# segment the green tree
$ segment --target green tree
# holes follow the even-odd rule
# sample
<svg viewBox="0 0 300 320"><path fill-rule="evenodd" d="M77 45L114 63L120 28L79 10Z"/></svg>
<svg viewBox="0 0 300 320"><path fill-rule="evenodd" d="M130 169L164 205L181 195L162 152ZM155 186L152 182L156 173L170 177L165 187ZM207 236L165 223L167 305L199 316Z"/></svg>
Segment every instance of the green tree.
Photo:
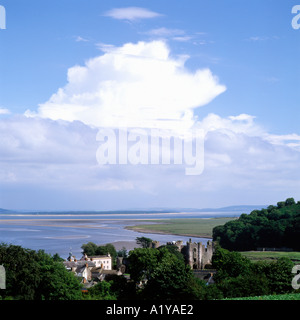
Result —
<svg viewBox="0 0 300 320"><path fill-rule="evenodd" d="M287 226L284 233L284 242L287 247L294 248L294 250L299 251L300 251L300 240L299 242L300 236L300 213L298 216L297 215L293 221L288 225Z"/></svg>
<svg viewBox="0 0 300 320"><path fill-rule="evenodd" d="M132 281L128 281L123 275L119 276L120 275L111 275L107 277L106 277L111 285L110 290L111 294L115 296L118 300L133 300L137 298L136 288L136 284Z"/></svg>
<svg viewBox="0 0 300 320"><path fill-rule="evenodd" d="M193 298L192 295L192 291L189 286L191 279L193 275L189 266L185 265L183 261L178 259L174 254L172 254L168 251L164 251L164 255L160 257L160 261L151 274L151 276L147 283L144 290L143 289L142 297L149 299L167 299L177 300Z"/></svg>
<svg viewBox="0 0 300 320"><path fill-rule="evenodd" d="M58 253L55 253L53 256L53 261L62 262L64 261L64 259L60 257Z"/></svg>
<svg viewBox="0 0 300 320"><path fill-rule="evenodd" d="M127 249L123 246L122 249L117 251L117 256L120 257L126 258L128 255Z"/></svg>
<svg viewBox="0 0 300 320"><path fill-rule="evenodd" d="M269 206L268 209L256 210L252 211L249 215L243 214L237 219L226 223L222 226L218 226L213 229L213 240L218 241L221 246L229 250L240 251L245 251L254 250L260 247L289 247L295 250L299 250L299 243L296 239L300 237L300 234L297 221L300 216L300 202L295 203L294 198L289 198L285 201L277 202L277 207L273 206Z"/></svg>
<svg viewBox="0 0 300 320"><path fill-rule="evenodd" d="M6 273L6 290L0 290L0 296L5 297L10 296L19 299L32 300L36 298L36 291L41 281L41 274L38 262L37 261L37 255L35 251L29 249L25 249L20 246L10 245L2 243L0 246L0 263L5 267Z"/></svg>
<svg viewBox="0 0 300 320"><path fill-rule="evenodd" d="M137 283L143 280L148 280L150 279L155 268L158 264L160 260L160 256L164 254L164 251L160 251L152 248L136 248L129 252L129 258L128 256L130 278Z"/></svg>
<svg viewBox="0 0 300 320"><path fill-rule="evenodd" d="M153 240L149 238L145 237L137 237L136 239L136 243L142 246L142 248L149 248L151 243L152 243Z"/></svg>
<svg viewBox="0 0 300 320"><path fill-rule="evenodd" d="M46 300L81 300L81 286L80 282L74 275L74 274L66 270L65 266L59 261L55 261L51 256L47 254L43 251L38 251L38 260L39 268L41 276L41 280L38 287L36 291L36 298Z"/></svg>
<svg viewBox="0 0 300 320"><path fill-rule="evenodd" d="M95 255L105 255L110 254L112 258L113 262L114 261L117 255L117 252L114 246L115 245L109 244L105 244L107 245L99 246L98 246L95 252Z"/></svg>
<svg viewBox="0 0 300 320"><path fill-rule="evenodd" d="M139 296L144 299L195 299L199 294L199 283L197 283L197 290L192 286L195 285L194 276L189 266L185 265L184 261L172 253L166 248L155 249L151 248L137 248L129 252L129 271L131 279L140 286L140 291Z"/></svg>
<svg viewBox="0 0 300 320"><path fill-rule="evenodd" d="M6 279L7 285L6 290L1 290L0 294L3 297L13 297L14 299L33 300L40 300L44 299L51 300L72 300L81 298L81 285L75 276L67 270L61 262L56 261L57 256L53 257L43 251L36 251L13 245L0 244L0 264L3 264L6 270Z"/></svg>
<svg viewBox="0 0 300 320"><path fill-rule="evenodd" d="M88 290L88 294L86 295L84 295L84 299L91 300L116 300L116 296L114 294L111 289L111 283L106 281L101 281L94 286Z"/></svg>
<svg viewBox="0 0 300 320"><path fill-rule="evenodd" d="M213 257L213 265L218 270L214 278L218 290L222 292L223 296L228 298L233 297L260 296L260 295L284 293L292 291L291 284L292 276L291 272L293 264L288 258L281 258L274 262L269 262L265 261L256 263L253 263L248 259L243 258L240 253L230 251L217 247Z"/></svg>
<svg viewBox="0 0 300 320"><path fill-rule="evenodd" d="M178 259L184 261L184 257L182 253L180 252L179 251L177 246L175 245L163 245L158 248L158 250L162 250L162 248L163 248L167 249L170 253L174 254L177 258Z"/></svg>
<svg viewBox="0 0 300 320"><path fill-rule="evenodd" d="M213 268L217 269L218 271L214 278L215 281L218 282L230 277L237 277L241 275L245 275L250 273L251 267L251 261L247 258L243 256L238 252L231 252L216 245L215 251L212 258L212 264Z"/></svg>
<svg viewBox="0 0 300 320"><path fill-rule="evenodd" d="M279 201L281 202L277 202L277 206L278 208L282 208L285 207L285 202L283 201Z"/></svg>
<svg viewBox="0 0 300 320"><path fill-rule="evenodd" d="M232 277L226 278L217 284L217 288L223 293L223 296L227 298L240 297L257 296L269 294L268 282L267 277L263 274L258 274L250 273L246 275L240 275L236 277Z"/></svg>
<svg viewBox="0 0 300 320"><path fill-rule="evenodd" d="M268 218L271 220L277 221L278 220L279 220L282 214L281 213L278 209L273 209L269 214Z"/></svg>
<svg viewBox="0 0 300 320"><path fill-rule="evenodd" d="M269 205L267 209L268 211L269 212L270 212L275 209L277 209L277 207L273 205Z"/></svg>
<svg viewBox="0 0 300 320"><path fill-rule="evenodd" d="M287 206L290 206L296 204L295 200L293 199L295 198L287 198L285 202L286 207Z"/></svg>
<svg viewBox="0 0 300 320"><path fill-rule="evenodd" d="M274 262L273 262L266 264L264 269L263 271L266 276L267 277L269 282L269 286L271 293L283 293L292 291L291 283L293 275L291 273L292 268L294 264L293 263L290 259L283 257Z"/></svg>
<svg viewBox="0 0 300 320"><path fill-rule="evenodd" d="M83 249L82 253L88 255L88 256L92 256L96 255L97 246L96 244L92 242L88 242L87 244L83 244L81 247L82 251Z"/></svg>
<svg viewBox="0 0 300 320"><path fill-rule="evenodd" d="M117 252L114 246L115 245L109 244L98 246L95 243L91 242L86 243L88 244L83 244L81 247L83 251L82 252L88 256L103 255L111 254L112 259L114 262L117 255Z"/></svg>

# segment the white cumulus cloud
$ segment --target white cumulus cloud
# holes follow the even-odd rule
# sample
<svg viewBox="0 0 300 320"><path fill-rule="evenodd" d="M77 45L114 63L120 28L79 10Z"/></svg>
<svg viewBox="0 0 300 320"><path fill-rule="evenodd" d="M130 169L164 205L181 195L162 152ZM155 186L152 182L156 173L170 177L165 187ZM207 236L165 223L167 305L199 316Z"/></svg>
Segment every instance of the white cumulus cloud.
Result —
<svg viewBox="0 0 300 320"><path fill-rule="evenodd" d="M208 69L199 69L193 72L184 67L188 56L173 57L166 43L162 41L127 43L120 47L107 47L104 54L87 61L84 66L74 66L68 70L68 83L57 91L48 101L40 105L37 113L29 111L25 112L27 116L38 116L55 120L60 119L70 121L79 120L86 124L98 127L150 127L172 129L188 129L194 124L195 120L193 112L195 108L205 105L226 90L225 86L220 84L218 78Z"/></svg>

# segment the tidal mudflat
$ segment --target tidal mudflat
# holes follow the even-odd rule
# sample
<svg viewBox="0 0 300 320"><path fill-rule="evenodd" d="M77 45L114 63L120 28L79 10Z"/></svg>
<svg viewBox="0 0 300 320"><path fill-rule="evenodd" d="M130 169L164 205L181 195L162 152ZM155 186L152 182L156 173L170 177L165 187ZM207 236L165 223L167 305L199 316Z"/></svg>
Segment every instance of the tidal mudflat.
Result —
<svg viewBox="0 0 300 320"><path fill-rule="evenodd" d="M118 251L124 246L128 251L137 246L135 240L140 234L136 231L125 229L129 226L135 226L156 223L150 219L155 219L159 216L150 216L126 215L111 216L87 215L80 216L76 215L43 215L39 216L29 215L16 215L12 216L6 215L0 215L0 242L10 243L16 245L20 245L26 248L37 250L41 249L48 253L53 254L58 253L61 257L66 258L70 251L79 258L81 255L81 245L88 242L93 242L99 245L109 243L113 243ZM163 244L170 241L181 240L185 242L190 238L194 241L206 243L208 239L196 237L191 237L160 233L156 234L149 232L142 235L158 241ZM161 214L158 218L163 219L169 218L170 214Z"/></svg>

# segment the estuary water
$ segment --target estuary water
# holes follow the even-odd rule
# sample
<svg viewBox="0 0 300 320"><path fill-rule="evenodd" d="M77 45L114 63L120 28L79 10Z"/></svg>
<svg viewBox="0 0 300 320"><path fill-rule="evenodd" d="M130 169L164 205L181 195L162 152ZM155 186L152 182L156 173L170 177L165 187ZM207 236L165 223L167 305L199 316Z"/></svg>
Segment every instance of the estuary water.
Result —
<svg viewBox="0 0 300 320"><path fill-rule="evenodd" d="M92 214L86 213L30 213L0 214L0 242L17 245L30 249L37 250L41 249L48 253L53 254L58 253L62 258L66 259L71 251L77 258L81 258L81 246L86 243L91 242L101 245L108 243L115 244L117 250L124 246L128 251L136 245L135 241L136 237L144 236L159 241L161 245L167 242L181 240L185 243L191 238L193 242L200 242L205 243L210 239L183 236L159 234L143 233L125 229L126 226L130 226L148 223L155 223L147 220L203 218L207 218L225 216L236 216L236 212L213 212L205 213L201 212L175 213L109 213L105 214L99 213Z"/></svg>

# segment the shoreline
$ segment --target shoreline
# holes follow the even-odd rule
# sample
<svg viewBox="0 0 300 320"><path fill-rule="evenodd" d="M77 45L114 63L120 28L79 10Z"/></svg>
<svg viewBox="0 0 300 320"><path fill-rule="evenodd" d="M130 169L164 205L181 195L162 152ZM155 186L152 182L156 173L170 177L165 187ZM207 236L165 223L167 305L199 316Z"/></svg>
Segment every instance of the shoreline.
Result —
<svg viewBox="0 0 300 320"><path fill-rule="evenodd" d="M47 218L45 219L36 218L28 219L0 219L0 225L16 225L23 226L56 227L72 228L93 229L111 229L115 228L111 225L105 225L105 221L113 221L120 222L124 224L123 229L141 233L153 234L168 235L198 238L212 239L212 235L208 235L207 233L202 234L188 233L178 233L166 231L157 230L153 230L139 227L140 224L144 224L145 222L149 222L149 224L160 224L160 219L150 218L131 218L133 219L127 218L128 219L113 218L109 219L105 218L98 218L89 219L85 218L73 219L61 218L63 219L57 219L56 217L52 219ZM196 218L197 220L218 219L214 217L215 218ZM166 218L162 220L171 220L170 218Z"/></svg>
<svg viewBox="0 0 300 320"><path fill-rule="evenodd" d="M213 238L206 235L188 234L181 233L179 234L169 232L165 231L161 231L153 230L142 228L137 228L134 226L125 226L124 229L125 229L133 231L140 233L155 234L171 235L178 236L183 236L187 237L200 238L211 239Z"/></svg>

